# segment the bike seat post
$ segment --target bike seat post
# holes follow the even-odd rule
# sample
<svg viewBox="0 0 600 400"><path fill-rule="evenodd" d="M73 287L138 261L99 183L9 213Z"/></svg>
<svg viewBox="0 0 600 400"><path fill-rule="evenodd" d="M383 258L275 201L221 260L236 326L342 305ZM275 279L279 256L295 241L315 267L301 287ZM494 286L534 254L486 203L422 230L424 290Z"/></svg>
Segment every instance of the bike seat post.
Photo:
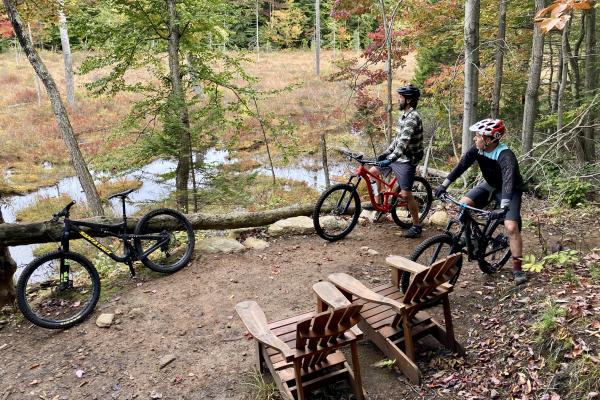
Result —
<svg viewBox="0 0 600 400"><path fill-rule="evenodd" d="M125 196L123 196L121 197L122 203L122 212L123 220L126 224L126 218L127 220L126 213L125 200Z"/></svg>

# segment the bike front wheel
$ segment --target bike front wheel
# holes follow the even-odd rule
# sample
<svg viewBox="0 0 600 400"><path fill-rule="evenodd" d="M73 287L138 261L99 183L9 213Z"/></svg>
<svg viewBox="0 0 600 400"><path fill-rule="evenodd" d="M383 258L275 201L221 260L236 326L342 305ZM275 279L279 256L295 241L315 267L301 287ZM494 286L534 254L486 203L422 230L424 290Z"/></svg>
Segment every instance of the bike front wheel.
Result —
<svg viewBox="0 0 600 400"><path fill-rule="evenodd" d="M491 228L488 233L489 240L485 249L478 259L478 265L481 271L487 274L492 274L498 272L506 263L510 259L511 255L508 236L504 224L500 222L496 222Z"/></svg>
<svg viewBox="0 0 600 400"><path fill-rule="evenodd" d="M317 234L322 238L329 241L334 241L342 239L352 231L358 221L361 210L360 199L356 191L354 186L346 184L338 184L331 187L321 195L316 204L313 214L313 223Z"/></svg>
<svg viewBox="0 0 600 400"><path fill-rule="evenodd" d="M419 222L423 221L430 210L433 199L433 196L431 186L427 180L420 176L416 176L412 189L412 194L417 203L419 216ZM397 207L393 206L391 213L393 219L396 224L402 228L409 229L412 225L412 218L409 210L407 206L401 207ZM399 198L395 197L392 201L399 202ZM398 188L396 192L400 193L400 188Z"/></svg>
<svg viewBox="0 0 600 400"><path fill-rule="evenodd" d="M56 251L39 257L25 267L19 277L16 290L18 307L26 318L33 323L41 327L51 329L65 329L73 326L81 322L91 314L99 298L100 292L100 277L91 262L80 254L68 252Z"/></svg>
<svg viewBox="0 0 600 400"><path fill-rule="evenodd" d="M425 240L417 246L411 255L410 260L426 266L430 266L437 261L446 257L456 252L461 251L456 246L452 237L448 234L441 234L439 235L433 236ZM411 274L405 271L402 275L401 287L403 292L406 292L410 284L411 278ZM462 265L462 256L457 263L458 268L456 273L449 281L452 285L456 282L459 276Z"/></svg>
<svg viewBox="0 0 600 400"><path fill-rule="evenodd" d="M163 208L149 212L140 219L134 230L134 245L138 257L143 264L152 270L163 273L173 273L183 268L190 260L193 254L195 243L195 235L191 225L184 215L175 210Z"/></svg>

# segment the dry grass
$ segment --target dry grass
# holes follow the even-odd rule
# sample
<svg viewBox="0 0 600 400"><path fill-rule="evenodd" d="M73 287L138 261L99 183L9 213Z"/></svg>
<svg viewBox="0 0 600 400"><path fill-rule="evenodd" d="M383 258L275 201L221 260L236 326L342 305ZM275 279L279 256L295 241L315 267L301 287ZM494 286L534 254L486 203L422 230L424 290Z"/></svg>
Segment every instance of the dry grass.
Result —
<svg viewBox="0 0 600 400"><path fill-rule="evenodd" d="M332 51L323 51L321 58L321 78L314 74L314 54L304 51L261 53L260 62L249 62L244 65L248 72L260 79L258 87L263 90L281 89L289 85L299 85L294 91L281 93L261 102L260 107L262 112L271 112L286 120L294 122L297 128L296 132L300 137L300 152L312 153L318 149L320 133L325 130L330 134L347 135L349 118L353 111L350 90L345 83L328 82L323 78L335 70ZM31 176L44 161L50 161L62 171L70 171L68 154L59 133L44 89L42 87L42 103L38 106L33 70L24 56L16 58L14 52L0 53L0 63L3 67L0 83L0 141L3 145L3 150L0 154L0 174L9 167L16 171L11 182L22 190L33 190L38 184ZM136 98L130 94L121 94L113 98L91 98L83 86L84 82L88 82L100 76L100 71L83 76L76 76L76 88L77 108L70 111L70 120L78 137L85 159L93 161L94 157L109 153L131 142L136 136L135 131L124 137L113 138L111 133L115 132ZM61 54L42 51L41 56L60 89L64 89L64 72ZM407 66L395 75L394 87L408 80L414 75L415 60L412 55L407 59ZM261 134L257 124L249 120L248 128L241 138L240 143L249 143L260 138ZM74 63L77 68L86 54L74 53ZM130 78L147 78L145 71L133 71ZM383 85L374 91L383 98L385 91ZM22 181L17 180L19 176L28 177ZM355 53L347 53L343 56L352 57Z"/></svg>

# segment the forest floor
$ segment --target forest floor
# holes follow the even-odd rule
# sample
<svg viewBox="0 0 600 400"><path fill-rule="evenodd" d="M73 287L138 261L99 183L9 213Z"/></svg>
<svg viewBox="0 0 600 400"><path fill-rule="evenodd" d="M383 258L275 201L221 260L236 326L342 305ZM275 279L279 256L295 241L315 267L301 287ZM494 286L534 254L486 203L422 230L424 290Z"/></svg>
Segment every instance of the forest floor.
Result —
<svg viewBox="0 0 600 400"><path fill-rule="evenodd" d="M314 309L315 300L310 286L333 272L347 272L371 286L390 278L384 259L390 254L409 255L419 241L396 237L397 228L391 221L359 227L344 240L328 244L315 235L269 238L270 248L228 255L197 254L194 263L173 275L149 275L126 281L123 286L100 303L91 319L66 331L50 331L33 326L18 315L6 312L0 319L0 399L264 399L276 397L257 397L257 390L267 388L256 379L254 345L245 335L246 330L234 310L235 303L249 299L257 300L271 321ZM364 384L369 399L590 399L598 396L600 377L599 348L600 334L600 223L597 208L557 212L532 202L525 214L525 254L540 254L541 249L561 246L580 249L580 260L571 266L551 265L531 276L528 284L515 289L508 268L493 276L484 276L473 262L465 265L450 301L458 339L468 351L465 358L457 357L430 343L420 348L417 361L423 372L422 386L411 385L396 369L374 367L385 356L366 340L358 345ZM116 320L109 329L97 327L94 321L101 312L116 312ZM313 399L336 399L349 398L339 387L314 394ZM364 245L380 253L370 256L359 250ZM161 369L165 356L174 360ZM437 230L429 226L425 235L433 235ZM433 314L441 318L441 311L434 307Z"/></svg>

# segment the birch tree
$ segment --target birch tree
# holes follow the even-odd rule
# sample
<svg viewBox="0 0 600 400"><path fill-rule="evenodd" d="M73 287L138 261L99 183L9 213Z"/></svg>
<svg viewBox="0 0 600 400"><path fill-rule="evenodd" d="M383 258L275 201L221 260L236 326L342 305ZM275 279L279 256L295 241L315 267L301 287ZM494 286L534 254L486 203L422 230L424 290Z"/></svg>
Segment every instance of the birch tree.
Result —
<svg viewBox="0 0 600 400"><path fill-rule="evenodd" d="M476 108L478 100L479 74L479 31L480 9L480 0L465 0L464 36L465 47L464 52L465 57L464 74L464 90L463 113L462 154L466 153L471 146L472 142L472 135L468 128L475 122L476 116Z"/></svg>
<svg viewBox="0 0 600 400"><path fill-rule="evenodd" d="M3 1L16 36L29 61L46 88L51 104L56 121L71 158L71 162L85 194L91 212L97 216L105 214L97 191L86 163L81 152L66 110L61 98L56 84L53 78L48 71L45 65L35 50L32 43L29 39L25 32L23 23L17 9L15 0L3 0Z"/></svg>
<svg viewBox="0 0 600 400"><path fill-rule="evenodd" d="M59 0L58 3L59 30L64 62L66 94L67 102L72 108L76 107L75 99L74 78L70 42L68 32L67 20L64 9L64 0Z"/></svg>

